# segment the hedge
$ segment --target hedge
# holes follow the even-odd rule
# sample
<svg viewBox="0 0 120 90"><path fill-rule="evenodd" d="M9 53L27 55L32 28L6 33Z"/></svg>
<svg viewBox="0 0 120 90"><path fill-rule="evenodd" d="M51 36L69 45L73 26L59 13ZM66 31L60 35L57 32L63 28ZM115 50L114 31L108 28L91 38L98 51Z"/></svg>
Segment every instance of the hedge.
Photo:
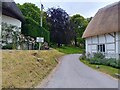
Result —
<svg viewBox="0 0 120 90"><path fill-rule="evenodd" d="M40 27L39 23L38 23L34 20L29 17L25 17L25 21L22 27L22 32L24 35L34 37L34 38L39 37L44 37L45 39L45 41L50 42L50 32L45 29L46 28Z"/></svg>

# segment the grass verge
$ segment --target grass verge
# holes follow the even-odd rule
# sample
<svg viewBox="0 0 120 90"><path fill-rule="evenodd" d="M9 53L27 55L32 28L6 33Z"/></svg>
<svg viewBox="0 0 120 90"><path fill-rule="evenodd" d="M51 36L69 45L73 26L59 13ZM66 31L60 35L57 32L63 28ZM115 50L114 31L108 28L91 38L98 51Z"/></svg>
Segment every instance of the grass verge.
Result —
<svg viewBox="0 0 120 90"><path fill-rule="evenodd" d="M85 60L79 60L82 62L92 68L99 71L107 74L115 78L119 78L114 74L118 73L118 70L120 70L109 66L99 65L90 64L89 61ZM97 66L101 67L99 68L95 67Z"/></svg>
<svg viewBox="0 0 120 90"><path fill-rule="evenodd" d="M84 52L84 49L82 49L79 47L67 46L63 46L59 48L55 47L55 49L56 49L60 52L67 54L71 54L82 53Z"/></svg>
<svg viewBox="0 0 120 90"><path fill-rule="evenodd" d="M2 54L3 61L2 64L2 88L29 88L34 87L44 79L57 64L56 58L58 58L63 55L65 54L59 52L56 50L49 50L47 51L3 51Z"/></svg>

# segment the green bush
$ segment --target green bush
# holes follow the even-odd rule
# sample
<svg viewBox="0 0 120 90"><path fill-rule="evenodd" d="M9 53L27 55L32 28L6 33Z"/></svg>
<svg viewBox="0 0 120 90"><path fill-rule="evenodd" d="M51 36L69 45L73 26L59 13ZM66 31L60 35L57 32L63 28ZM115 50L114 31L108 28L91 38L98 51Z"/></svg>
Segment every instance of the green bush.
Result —
<svg viewBox="0 0 120 90"><path fill-rule="evenodd" d="M108 59L106 58L102 59L98 58L91 58L89 61L90 64L103 65L110 66L116 68L120 68L119 63L119 61L113 58Z"/></svg>
<svg viewBox="0 0 120 90"><path fill-rule="evenodd" d="M80 58L80 60L85 60L86 58L85 54L84 56L83 54Z"/></svg>
<svg viewBox="0 0 120 90"><path fill-rule="evenodd" d="M4 46L3 45L2 49L13 49L13 44L8 44Z"/></svg>
<svg viewBox="0 0 120 90"><path fill-rule="evenodd" d="M106 56L101 53L94 53L94 58L99 58L101 59L106 58L104 57Z"/></svg>
<svg viewBox="0 0 120 90"><path fill-rule="evenodd" d="M89 60L90 64L102 65L101 64L101 59L97 58L92 58Z"/></svg>
<svg viewBox="0 0 120 90"><path fill-rule="evenodd" d="M86 59L88 58L84 57L80 58L83 60L88 60L90 64L101 65L109 66L120 69L120 60L118 60L114 58L105 58L105 56L101 53L95 53L93 58Z"/></svg>

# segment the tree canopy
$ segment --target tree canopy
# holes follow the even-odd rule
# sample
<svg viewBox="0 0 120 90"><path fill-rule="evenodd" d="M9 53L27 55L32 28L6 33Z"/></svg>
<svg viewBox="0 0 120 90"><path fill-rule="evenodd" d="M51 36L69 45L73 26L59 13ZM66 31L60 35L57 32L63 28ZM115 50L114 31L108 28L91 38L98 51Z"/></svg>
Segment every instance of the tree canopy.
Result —
<svg viewBox="0 0 120 90"><path fill-rule="evenodd" d="M74 36L75 42L76 47L78 42L78 44L83 44L84 43L84 39L82 39L83 32L84 32L88 24L88 21L82 16L78 14L74 15L73 15L70 20L71 20L71 21L73 25L73 29L75 32L75 38Z"/></svg>
<svg viewBox="0 0 120 90"><path fill-rule="evenodd" d="M77 46L84 43L85 42L82 38L83 33L86 28L86 27L92 18L88 18L86 19L82 16L79 14L74 15L70 17L67 13L66 11L61 8L50 8L45 12L43 12L43 28L40 27L40 16L41 12L39 8L34 4L30 3L25 3L22 5L18 4L18 6L22 12L25 18L25 21L22 27L22 33L27 36L31 36L35 38L36 37L41 37L41 36L45 37L45 39L51 40L52 43L57 43L59 47L61 43L62 44L70 44L72 40L73 41L74 41L76 46ZM50 35L50 39L49 36ZM49 33L50 31L50 34Z"/></svg>
<svg viewBox="0 0 120 90"><path fill-rule="evenodd" d="M46 12L43 12L43 27L40 27L40 16L41 12L39 7L38 9L37 5L36 7L35 4L29 3L25 3L22 5L18 4L18 6L22 12L24 16L25 20L25 21L22 26L22 33L27 36L31 36L35 38L37 37L41 37L41 36L45 37L45 40L48 41L50 40L48 40L49 36L49 32L47 30L49 29L46 19L46 14L47 16ZM41 32L48 33L46 35L42 35L44 34Z"/></svg>
<svg viewBox="0 0 120 90"><path fill-rule="evenodd" d="M70 26L71 28L70 19L69 15L65 12L66 11L60 8L49 8L47 12L47 20L50 25L50 29L51 41L57 43L59 47L61 43L62 44L66 44L70 43L70 42L72 38L72 28L71 30Z"/></svg>

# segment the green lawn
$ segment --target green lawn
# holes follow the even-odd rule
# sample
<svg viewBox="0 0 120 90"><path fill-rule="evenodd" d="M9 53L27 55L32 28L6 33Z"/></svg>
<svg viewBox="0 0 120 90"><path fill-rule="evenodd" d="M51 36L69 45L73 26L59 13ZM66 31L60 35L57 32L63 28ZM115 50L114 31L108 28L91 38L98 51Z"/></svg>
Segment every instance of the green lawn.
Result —
<svg viewBox="0 0 120 90"><path fill-rule="evenodd" d="M59 48L55 47L55 49L56 49L60 52L67 54L71 54L82 53L84 52L84 49L82 49L79 47L67 46L63 46Z"/></svg>
<svg viewBox="0 0 120 90"><path fill-rule="evenodd" d="M115 75L116 72L117 74L119 69L114 68L109 66L99 65L100 68L98 70L96 67L97 65L90 64L89 61L85 60L82 60L80 61L92 68L96 70L100 71L109 75L113 77L117 78Z"/></svg>

